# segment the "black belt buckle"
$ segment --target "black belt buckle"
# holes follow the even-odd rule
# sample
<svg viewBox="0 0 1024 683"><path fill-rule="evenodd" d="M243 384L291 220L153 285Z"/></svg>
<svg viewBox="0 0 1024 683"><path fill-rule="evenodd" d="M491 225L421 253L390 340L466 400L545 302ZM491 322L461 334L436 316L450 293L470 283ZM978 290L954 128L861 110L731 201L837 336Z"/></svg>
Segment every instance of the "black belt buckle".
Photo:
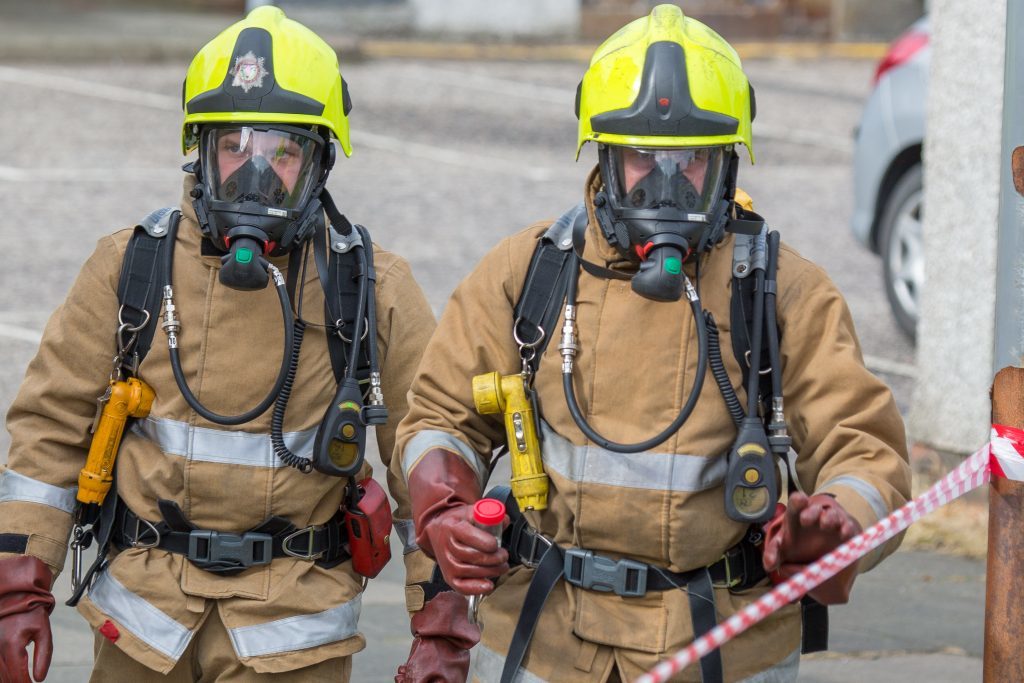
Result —
<svg viewBox="0 0 1024 683"><path fill-rule="evenodd" d="M238 571L254 566L270 564L273 552L272 536L268 534L249 532L242 534L227 533L210 530L192 530L189 535L189 543L187 559L200 568L212 572L221 572Z"/></svg>
<svg viewBox="0 0 1024 683"><path fill-rule="evenodd" d="M604 592L612 592L622 597L640 597L646 594L646 588L648 568L646 564L631 559L621 559L617 561L597 555L592 551L579 548L571 548L565 551L564 570L566 578L572 584L586 589Z"/></svg>

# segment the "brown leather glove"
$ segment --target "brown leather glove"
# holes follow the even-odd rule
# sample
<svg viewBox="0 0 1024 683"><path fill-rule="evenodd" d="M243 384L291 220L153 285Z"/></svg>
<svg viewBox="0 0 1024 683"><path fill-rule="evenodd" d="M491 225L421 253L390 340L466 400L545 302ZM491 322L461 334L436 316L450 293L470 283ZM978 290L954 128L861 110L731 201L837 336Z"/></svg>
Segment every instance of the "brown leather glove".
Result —
<svg viewBox="0 0 1024 683"><path fill-rule="evenodd" d="M859 523L843 509L831 495L816 494L809 497L796 491L789 498L788 508L779 505L775 516L765 527L763 566L770 573L776 573L772 581L780 582L803 570L807 566L860 533L862 529ZM859 567L855 563L808 593L812 598L824 605L847 603Z"/></svg>
<svg viewBox="0 0 1024 683"><path fill-rule="evenodd" d="M36 681L45 680L52 656L52 640L49 617L56 602L50 590L53 578L51 571L41 560L28 555L0 559L0 683L31 683L28 670L27 646L31 642L35 642L32 673Z"/></svg>
<svg viewBox="0 0 1024 683"><path fill-rule="evenodd" d="M469 650L480 640L480 628L468 622L468 599L452 591L446 591L438 594L413 616L411 622L414 639L407 662L400 666L395 677L395 683L463 683L467 680L470 661Z"/></svg>
<svg viewBox="0 0 1024 683"><path fill-rule="evenodd" d="M409 476L408 481L418 545L429 556L435 559L448 585L463 595L483 595L494 591L493 579L509 571L508 554L493 536L475 526L472 520L472 504L481 496L476 473L460 456L442 449L433 449L425 454L415 466Z"/></svg>

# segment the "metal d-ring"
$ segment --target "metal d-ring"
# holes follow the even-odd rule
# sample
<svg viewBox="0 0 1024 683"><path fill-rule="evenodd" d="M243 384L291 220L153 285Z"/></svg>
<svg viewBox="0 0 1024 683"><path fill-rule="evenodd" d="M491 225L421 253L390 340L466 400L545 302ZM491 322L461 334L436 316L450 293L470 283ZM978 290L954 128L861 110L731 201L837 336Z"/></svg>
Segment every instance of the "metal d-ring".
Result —
<svg viewBox="0 0 1024 683"><path fill-rule="evenodd" d="M769 367L765 368L759 370L759 376L766 376L772 372L772 368L769 364ZM745 353L745 360L748 368L752 367L751 366L751 351L747 350Z"/></svg>
<svg viewBox="0 0 1024 683"><path fill-rule="evenodd" d="M129 544L132 548L143 549L148 549L157 547L162 539L160 532L151 522L140 517L136 516L134 524L134 531L133 536ZM146 525L155 534L155 540L151 542L145 543L139 541L139 535L140 523Z"/></svg>
<svg viewBox="0 0 1024 683"><path fill-rule="evenodd" d="M520 349L534 349L541 344L546 335L545 330L539 324L535 327L539 333L537 339L531 342L525 342L521 340L518 334L518 326L521 321L522 323L522 317L518 317L514 322L513 327L513 337Z"/></svg>
<svg viewBox="0 0 1024 683"><path fill-rule="evenodd" d="M284 553L289 556L306 561L315 561L322 558L326 553L326 549L318 552L314 553L315 535L315 531L321 528L317 526L312 526L299 529L288 535L283 540L281 546ZM290 542L294 539L304 535L308 535L308 552L304 553L294 551L290 549Z"/></svg>
<svg viewBox="0 0 1024 683"><path fill-rule="evenodd" d="M341 331L344 325L344 320L338 319L335 324L338 336L346 343L352 343L352 340L344 335ZM364 341L367 337L369 325L367 317L364 317L364 327L363 332L360 338L360 341Z"/></svg>
<svg viewBox="0 0 1024 683"><path fill-rule="evenodd" d="M119 325L116 332L116 339L118 347L118 358L123 359L134 345L138 338L138 333L146 327L150 320L150 313L147 309L143 311L145 316L142 322L136 326L124 321L123 317L124 305L119 308L118 315L118 319ZM126 332L129 336L126 340Z"/></svg>
<svg viewBox="0 0 1024 683"><path fill-rule="evenodd" d="M121 305L118 312L119 332L123 329L132 333L137 333L147 326L150 320L150 312L147 310L142 310L145 316L142 322L137 326L132 326L124 321L123 317L123 313L125 306Z"/></svg>

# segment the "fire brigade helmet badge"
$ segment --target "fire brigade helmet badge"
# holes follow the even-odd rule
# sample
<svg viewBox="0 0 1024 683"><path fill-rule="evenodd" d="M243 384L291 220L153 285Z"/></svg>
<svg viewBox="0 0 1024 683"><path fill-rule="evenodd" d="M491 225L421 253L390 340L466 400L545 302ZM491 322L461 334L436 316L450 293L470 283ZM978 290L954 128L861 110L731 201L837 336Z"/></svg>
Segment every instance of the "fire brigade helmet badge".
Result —
<svg viewBox="0 0 1024 683"><path fill-rule="evenodd" d="M236 57L234 65L229 72L234 78L231 84L234 87L241 87L246 94L253 88L260 88L263 84L263 78L270 74L264 66L264 57L256 57L253 52L249 51L245 55Z"/></svg>

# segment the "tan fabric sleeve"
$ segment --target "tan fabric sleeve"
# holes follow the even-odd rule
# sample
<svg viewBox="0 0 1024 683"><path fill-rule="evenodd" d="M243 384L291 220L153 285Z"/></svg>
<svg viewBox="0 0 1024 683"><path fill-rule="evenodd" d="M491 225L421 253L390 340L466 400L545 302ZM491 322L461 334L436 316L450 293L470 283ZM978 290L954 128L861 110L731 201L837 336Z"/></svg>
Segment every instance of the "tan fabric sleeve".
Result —
<svg viewBox="0 0 1024 683"><path fill-rule="evenodd" d="M480 475L482 484L490 463L492 447L503 441L503 426L499 420L479 415L474 408L471 383L465 378L496 370L504 374L519 372L519 360L512 338L512 305L518 295L534 243L533 236L521 234L505 240L492 250L457 288L448 303L437 330L428 344L409 395L409 411L398 428L397 445L391 466L393 474L404 479L409 469L429 448L440 447L464 457ZM425 582L433 572L434 563L420 552L406 557L407 573L420 575ZM424 603L423 589L407 584L407 606L410 612L421 610ZM524 243L523 255L513 251L512 242L515 238ZM517 283L511 276L512 272L523 273ZM518 259L515 268L510 264L514 253Z"/></svg>
<svg viewBox="0 0 1024 683"><path fill-rule="evenodd" d="M106 388L114 354L118 307L116 289L127 232L103 238L82 268L64 303L53 313L46 326L38 352L29 365L26 375L6 418L11 438L8 467L0 476L0 533L16 533L30 535L26 552L44 561L56 572L62 568L72 521L71 511L79 472L84 464L91 438L90 431L97 405L96 400Z"/></svg>
<svg viewBox="0 0 1024 683"><path fill-rule="evenodd" d="M520 372L520 361L512 335L513 305L519 294L539 228L535 228L504 240L488 254L454 291L441 318L437 331L431 339L412 387L409 413L399 426L397 450L406 475L424 453L433 448L442 448L461 455L477 472L483 485L491 460L493 448L505 440L500 416L481 416L475 409L470 378L483 373L497 371L505 375Z"/></svg>
<svg viewBox="0 0 1024 683"><path fill-rule="evenodd" d="M910 495L910 474L904 425L889 388L866 368L848 307L836 287L822 270L786 248L780 257L778 317L782 337L783 379L786 413L797 457L797 472L801 485L809 493L829 492L865 529L906 502ZM860 563L865 571L897 548L902 538L898 536Z"/></svg>
<svg viewBox="0 0 1024 683"><path fill-rule="evenodd" d="M414 584L430 580L435 564L416 546L408 490L399 468L393 466L396 427L408 411L407 395L424 349L436 326L433 313L422 291L414 279L409 264L403 259L391 256L390 262L383 262L384 270L378 272L378 346L380 354L382 388L388 413L388 423L377 428L376 432L381 460L387 469L388 488L397 505L394 511L395 528L403 541L406 578L407 607L411 612L423 608L423 590Z"/></svg>

